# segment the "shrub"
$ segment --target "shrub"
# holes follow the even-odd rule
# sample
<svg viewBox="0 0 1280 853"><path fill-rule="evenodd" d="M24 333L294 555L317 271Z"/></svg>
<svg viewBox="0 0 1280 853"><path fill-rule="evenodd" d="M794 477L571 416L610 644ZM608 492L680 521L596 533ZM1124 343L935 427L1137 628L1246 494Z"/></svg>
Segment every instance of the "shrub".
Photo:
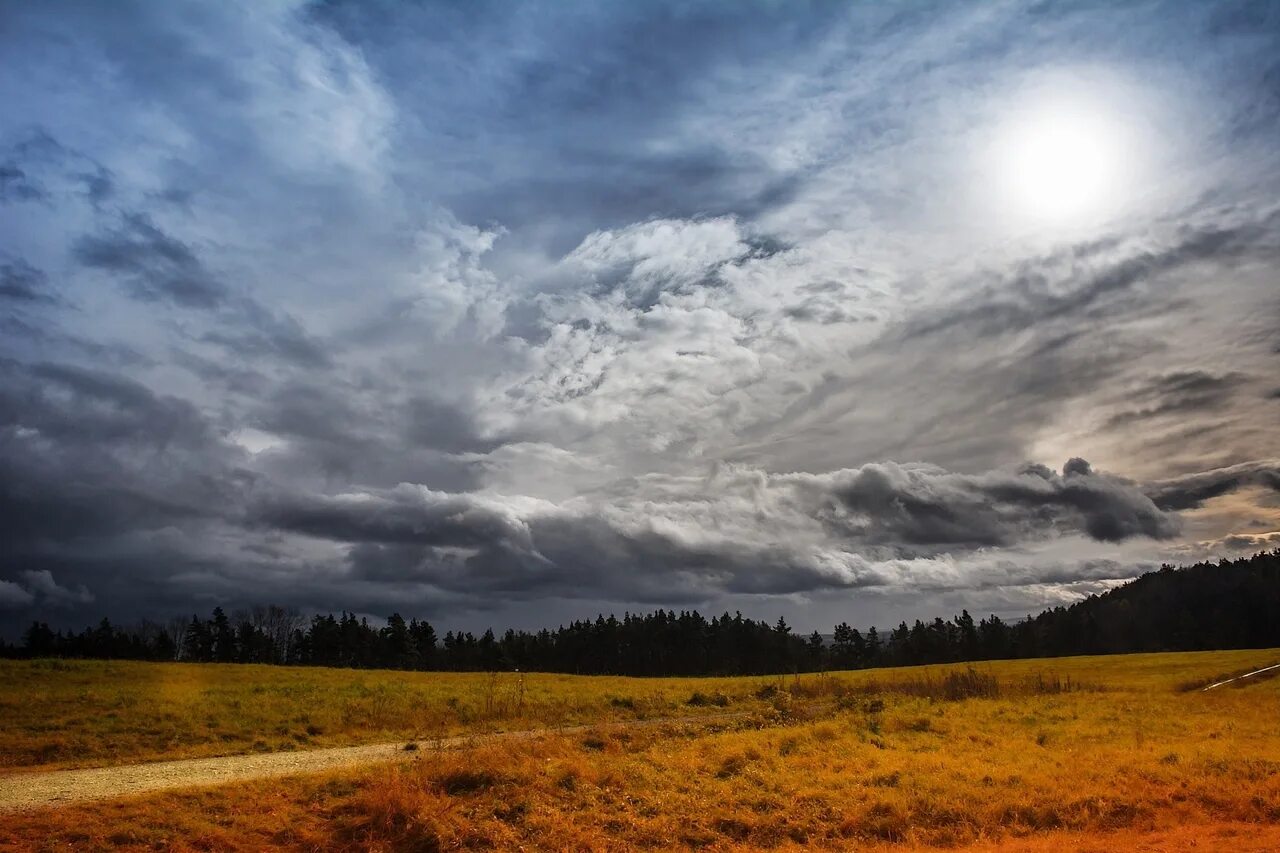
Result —
<svg viewBox="0 0 1280 853"><path fill-rule="evenodd" d="M761 686L754 694L757 699L766 700L771 699L780 692L777 684L770 683Z"/></svg>
<svg viewBox="0 0 1280 853"><path fill-rule="evenodd" d="M473 793L485 790L494 786L500 781L498 777L487 769L473 768L452 768L437 775L434 780L436 784L443 792L452 796Z"/></svg>

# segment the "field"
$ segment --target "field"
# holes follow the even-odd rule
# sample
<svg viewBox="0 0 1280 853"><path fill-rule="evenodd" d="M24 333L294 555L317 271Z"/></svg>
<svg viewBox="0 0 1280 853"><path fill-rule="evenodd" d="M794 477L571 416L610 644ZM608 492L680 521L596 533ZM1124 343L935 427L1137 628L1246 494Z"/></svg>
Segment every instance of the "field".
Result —
<svg viewBox="0 0 1280 853"><path fill-rule="evenodd" d="M430 673L224 664L199 665L57 660L17 661L0 661L0 768L105 766L125 762L302 749L513 729L523 729L723 711L716 703L751 704L753 693L768 679L639 679L529 674ZM704 706L686 702L697 691L709 698Z"/></svg>
<svg viewBox="0 0 1280 853"><path fill-rule="evenodd" d="M403 738L415 742L400 763L0 815L0 849L430 850L439 849L841 849L1106 850L1280 850L1280 678L1202 692L1193 687L1280 661L1280 650L1038 660L778 678L646 680L527 675L521 699L518 677L168 665L30 662L4 664L0 750L12 771ZM483 732L544 727L552 730L519 741L478 738L472 747L433 749L433 732ZM587 729L557 729L571 722L590 723ZM634 726L640 718L676 720Z"/></svg>

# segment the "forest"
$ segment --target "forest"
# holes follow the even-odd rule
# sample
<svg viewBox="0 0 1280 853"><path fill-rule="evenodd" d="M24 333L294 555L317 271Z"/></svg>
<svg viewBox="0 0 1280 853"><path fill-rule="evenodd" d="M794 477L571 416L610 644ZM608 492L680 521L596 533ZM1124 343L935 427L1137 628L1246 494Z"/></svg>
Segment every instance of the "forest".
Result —
<svg viewBox="0 0 1280 853"><path fill-rule="evenodd" d="M645 676L763 674L1089 654L1280 647L1280 553L1279 549L1232 561L1204 562L1180 569L1167 565L1101 594L1018 621L1006 621L992 615L975 621L967 610L951 618L862 631L842 622L829 634L797 634L780 617L774 624L727 613L709 618L695 610L600 616L538 631L447 632L441 637L428 621L392 613L382 625L351 613L305 615L291 609L268 605L230 614L218 606L207 619L196 616L119 628L107 619L80 632L56 631L43 622L32 622L19 644L0 644L2 656L158 660L455 671L527 671Z"/></svg>

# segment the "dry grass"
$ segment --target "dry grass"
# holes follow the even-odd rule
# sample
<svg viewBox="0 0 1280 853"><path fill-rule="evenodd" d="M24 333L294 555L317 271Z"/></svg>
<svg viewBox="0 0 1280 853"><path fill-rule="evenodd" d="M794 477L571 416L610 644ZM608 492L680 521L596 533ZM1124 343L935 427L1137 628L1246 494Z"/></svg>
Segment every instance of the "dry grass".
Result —
<svg viewBox="0 0 1280 853"><path fill-rule="evenodd" d="M759 679L639 679L529 674L523 677L512 673L428 673L236 665L42 660L0 662L0 768L100 766L135 761L183 758L432 738L475 732L564 726L578 723L722 712L752 705ZM692 694L713 697L706 705L688 702Z"/></svg>
<svg viewBox="0 0 1280 853"><path fill-rule="evenodd" d="M1225 672L1248 671L1280 660L1280 653L1249 651L1064 658L943 667L918 667L796 677L646 679L527 674L522 691L517 674L427 673L230 665L78 661L0 661L0 768L97 766L133 761L208 756L438 737L442 735L755 709L771 703L782 692L800 701L870 693L904 693L926 697L999 694L1012 696L1082 688L1168 691L1191 682L1209 683Z"/></svg>
<svg viewBox="0 0 1280 853"><path fill-rule="evenodd" d="M1246 666L1227 672L1221 672L1189 679L1180 683L1177 688L1183 692L1202 690L1216 684L1221 684L1220 689L1242 689L1260 682L1280 677L1280 669L1270 669L1264 672L1256 672L1262 667Z"/></svg>
<svg viewBox="0 0 1280 853"><path fill-rule="evenodd" d="M1231 691L1179 693L1176 686L1191 679L1276 659L1275 653L1253 652L1002 663L968 669L874 673L878 684L901 687L868 693L869 675L701 684L675 680L674 703L686 712L695 690L710 698L719 691L760 709L749 718L628 729L605 725L588 733L562 734L456 752L419 749L398 766L200 791L0 818L0 846L10 849L343 850L532 849L610 850L647 848L770 849L825 848L1023 850L1175 850L1197 843L1205 849L1264 850L1280 848L1280 736L1274 727L1280 680ZM967 699L946 687L950 673L981 687L990 676L998 686Z"/></svg>

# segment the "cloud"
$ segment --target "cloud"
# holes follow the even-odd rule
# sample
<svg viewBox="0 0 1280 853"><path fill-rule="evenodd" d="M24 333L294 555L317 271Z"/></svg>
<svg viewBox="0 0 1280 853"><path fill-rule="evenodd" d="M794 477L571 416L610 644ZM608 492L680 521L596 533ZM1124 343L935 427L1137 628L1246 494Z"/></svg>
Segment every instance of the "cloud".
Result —
<svg viewBox="0 0 1280 853"><path fill-rule="evenodd" d="M59 585L55 580L51 572L47 570L23 571L22 576L25 580L25 585L30 592L40 597L42 601L57 606L69 604L86 604L94 601L94 596L85 586L79 585L74 590Z"/></svg>
<svg viewBox="0 0 1280 853"><path fill-rule="evenodd" d="M1229 261L1260 252L1273 257L1280 248L1276 242L1280 213L1272 209L1255 217L1229 213L1218 221L1184 225L1165 238L1163 245L1119 244L1113 239L1075 246L1034 262L1024 262L1009 277L981 287L976 294L966 293L963 304L946 304L928 310L902 327L907 337L943 334L961 328L965 334L984 336L1006 334L1031 327L1044 328L1052 322L1090 316L1103 309L1128 308L1121 300L1132 299L1134 290L1178 269L1211 259ZM1161 310L1168 306L1158 302L1147 307Z"/></svg>
<svg viewBox="0 0 1280 853"><path fill-rule="evenodd" d="M28 366L6 361L0 364L0 373L6 381L0 388L4 401L5 423L37 432L46 437L80 442L123 443L163 447L170 444L202 444L208 437L208 427L193 405L179 398L160 396L141 384L112 373L63 364L43 363Z"/></svg>
<svg viewBox="0 0 1280 853"><path fill-rule="evenodd" d="M47 204L76 195L82 196L96 209L112 198L116 189L114 172L92 157L63 145L43 127L25 129L6 149L4 162L0 164L0 201L40 201Z"/></svg>
<svg viewBox="0 0 1280 853"><path fill-rule="evenodd" d="M1188 370L1175 372L1153 378L1141 388L1128 394L1129 408L1114 415L1106 422L1109 428L1123 427L1127 424L1154 419L1210 411L1221 408L1227 403L1231 395L1247 378L1238 372L1217 375L1201 370Z"/></svg>
<svg viewBox="0 0 1280 853"><path fill-rule="evenodd" d="M10 75L0 78L0 230L8 242L0 267L0 578L37 612L46 604L21 572L47 572L66 591L58 620L276 600L319 608L412 606L463 621L476 609L521 620L647 603L705 603L815 624L853 612L1067 601L1207 541L1233 554L1232 535L1275 530L1276 262L1280 254L1274 82L1280 37L1245 11L1160 2L1152 9L973 3L908 13L880 4L692 8L658 3L563 6L225 2L196 13L167 5L15 7L0 38ZM977 165L1019 93L1042 84L1046 100L1087 90L1151 142L1115 215L1059 227L1011 220Z"/></svg>
<svg viewBox="0 0 1280 853"><path fill-rule="evenodd" d="M193 405L180 399L157 395L144 386L108 373L57 364L24 365L0 361L0 529L11 550L9 566L23 566L23 554L29 556L53 543L74 548L140 529L156 529L200 518L217 518L236 511L236 491L245 488L251 477L236 467L237 457Z"/></svg>
<svg viewBox="0 0 1280 853"><path fill-rule="evenodd" d="M46 194L42 187L37 183L31 180L25 171L12 163L0 164L0 201L7 202L22 202L39 200L45 198Z"/></svg>
<svg viewBox="0 0 1280 853"><path fill-rule="evenodd" d="M0 609L9 608L26 608L36 606L60 608L78 605L90 604L95 601L95 597L91 591L81 584L72 589L58 584L49 570L29 570L19 573L20 581L11 581L0 579Z"/></svg>
<svg viewBox="0 0 1280 853"><path fill-rule="evenodd" d="M28 605L34 601L34 595L17 583L10 581L0 580L0 608L13 608Z"/></svg>
<svg viewBox="0 0 1280 853"><path fill-rule="evenodd" d="M1270 532L1272 533L1257 534L1241 533L1228 536L1217 542L1208 543L1209 547L1207 550L1210 554L1219 553L1224 550L1239 552L1255 553L1280 547L1280 532Z"/></svg>
<svg viewBox="0 0 1280 853"><path fill-rule="evenodd" d="M1147 493L1155 504L1165 510L1186 510L1201 507L1207 501L1250 485L1258 485L1280 493L1280 462L1272 460L1262 460L1171 478L1150 484L1147 488Z"/></svg>
<svg viewBox="0 0 1280 853"><path fill-rule="evenodd" d="M1060 477L1038 465L1010 475L996 472L975 476L958 475L929 466L869 465L855 471L833 474L832 493L850 512L853 527L876 541L931 545L1008 545L1028 537L1038 527L1079 530L1100 541L1120 541L1137 535L1162 540L1178 533L1177 521L1160 510L1133 483L1103 474L1095 474L1083 459L1071 459Z"/></svg>
<svg viewBox="0 0 1280 853"><path fill-rule="evenodd" d="M745 259L751 252L735 220L724 217L702 221L658 220L613 231L597 231L590 234L560 262L569 270L578 270L590 280L589 288L604 292L620 287L627 302L642 307L651 307L663 292L679 293L697 285L715 286L715 271L728 262Z"/></svg>
<svg viewBox="0 0 1280 853"><path fill-rule="evenodd" d="M217 306L226 299L225 288L207 271L189 246L160 230L144 214L126 214L120 227L108 233L82 237L75 246L74 253L77 260L85 266L123 276L133 293L140 299L151 301L167 301L185 307L210 309Z"/></svg>
<svg viewBox="0 0 1280 853"><path fill-rule="evenodd" d="M20 303L51 303L57 300L48 292L47 278L43 272L33 267L20 258L0 263L0 299Z"/></svg>
<svg viewBox="0 0 1280 853"><path fill-rule="evenodd" d="M231 328L216 328L204 333L199 340L219 347L236 357L252 361L275 360L306 368L323 368L331 363L331 346L321 342L312 335L292 316L285 312L268 310L250 298L240 297L227 304L227 323Z"/></svg>
<svg viewBox="0 0 1280 853"><path fill-rule="evenodd" d="M212 327L193 337L200 343L218 346L233 357L253 360L272 359L310 368L325 367L329 362L330 350L315 338L288 311L268 308L244 292L236 292L211 272L192 246L174 237L141 213L126 213L115 228L101 234L80 236L72 250L79 264L120 277L130 294L138 299L206 313Z"/></svg>
<svg viewBox="0 0 1280 853"><path fill-rule="evenodd" d="M965 476L930 466L884 463L821 475L769 473L735 466L705 478L652 476L619 485L594 499L577 498L557 503L520 496L447 494L405 484L390 490L336 495L276 495L250 510L253 523L357 545L349 554L357 571L375 578L418 578L455 591L598 596L654 600L662 594L695 597L733 593L784 594L830 588L912 584L914 579L891 572L893 563L1080 534L1106 542L1137 537L1168 538L1177 532L1177 519L1159 511L1136 486L1075 461L1062 476L1041 468Z"/></svg>
<svg viewBox="0 0 1280 853"><path fill-rule="evenodd" d="M251 511L252 517L259 523L301 533L344 541L463 547L528 541L527 529L516 512L499 500L467 495L449 495L418 487L403 485L383 494L358 493L332 496L280 496L264 501Z"/></svg>

